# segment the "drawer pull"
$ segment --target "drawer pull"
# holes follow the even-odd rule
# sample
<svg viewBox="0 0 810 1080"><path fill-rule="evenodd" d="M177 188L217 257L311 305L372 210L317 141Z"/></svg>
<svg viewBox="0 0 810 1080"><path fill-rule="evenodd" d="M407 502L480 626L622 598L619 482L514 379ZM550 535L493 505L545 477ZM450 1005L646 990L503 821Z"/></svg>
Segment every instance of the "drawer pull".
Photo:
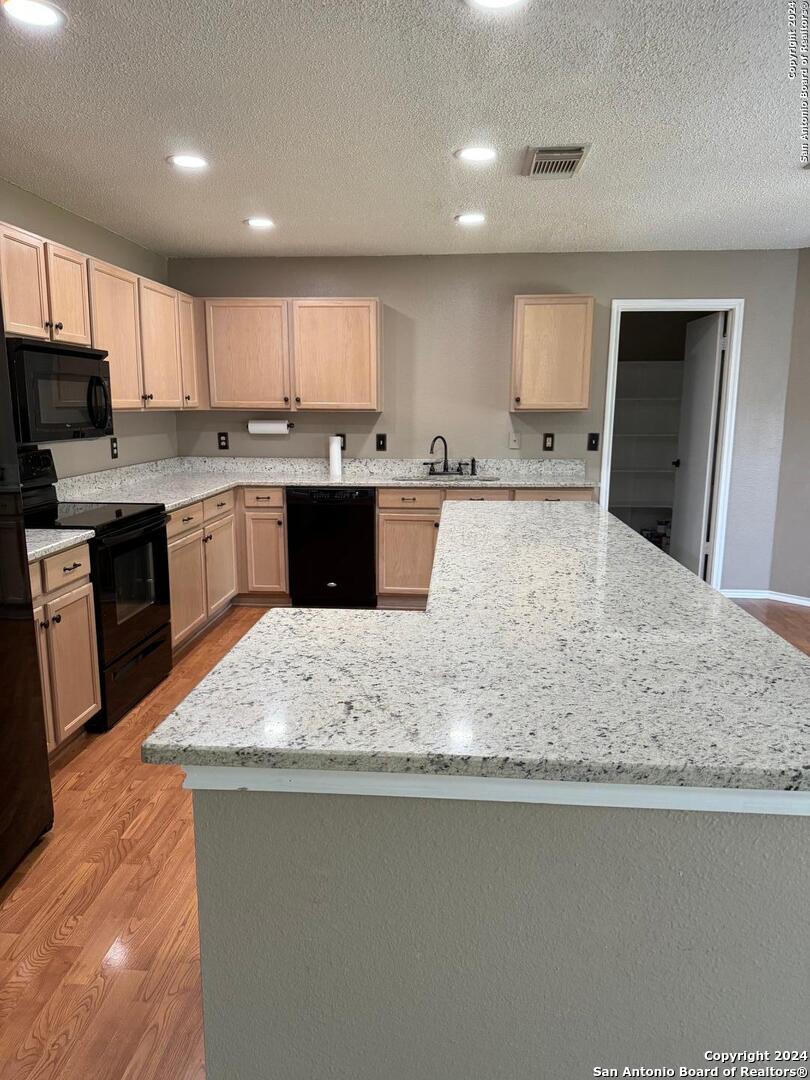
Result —
<svg viewBox="0 0 810 1080"><path fill-rule="evenodd" d="M57 624L61 622L62 618L61 614L57 614L52 615L51 621L55 624Z"/></svg>
<svg viewBox="0 0 810 1080"><path fill-rule="evenodd" d="M416 501L416 497L408 497L402 496L400 501L409 502L414 502Z"/></svg>
<svg viewBox="0 0 810 1080"><path fill-rule="evenodd" d="M70 573L79 568L83 565L79 562L73 562L71 565L63 567L63 573Z"/></svg>
<svg viewBox="0 0 810 1080"><path fill-rule="evenodd" d="M544 500L545 501L561 501L561 497L549 497Z"/></svg>
<svg viewBox="0 0 810 1080"><path fill-rule="evenodd" d="M257 495L255 497L257 501L271 501L273 498L273 496L269 496Z"/></svg>
<svg viewBox="0 0 810 1080"><path fill-rule="evenodd" d="M185 516L181 519L181 523L186 523L190 522L194 520L194 515L189 515L191 516Z"/></svg>
<svg viewBox="0 0 810 1080"><path fill-rule="evenodd" d="M226 506L227 504L224 500L223 502L219 502L216 504L217 508L222 508Z"/></svg>

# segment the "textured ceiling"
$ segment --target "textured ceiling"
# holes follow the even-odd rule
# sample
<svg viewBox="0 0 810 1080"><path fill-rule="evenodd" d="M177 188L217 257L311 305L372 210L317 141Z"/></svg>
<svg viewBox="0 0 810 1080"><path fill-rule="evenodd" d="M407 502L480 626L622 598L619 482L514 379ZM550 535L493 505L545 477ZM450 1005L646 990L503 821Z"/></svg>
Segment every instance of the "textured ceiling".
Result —
<svg viewBox="0 0 810 1080"><path fill-rule="evenodd" d="M30 33L1 18L0 176L165 255L359 254L793 247L810 245L810 170L801 170L799 84L788 80L787 4L766 0L537 0L509 16L476 12L460 0L108 0L60 0L70 20L59 34ZM528 179L517 175L526 144L592 144L581 172L571 179ZM501 155L493 168L464 167L450 153L468 143L490 143ZM212 166L202 175L177 174L163 159L182 150L205 154ZM474 230L455 226L452 215L467 209L485 210L489 223ZM251 214L270 214L279 226L270 233L252 233L241 222Z"/></svg>

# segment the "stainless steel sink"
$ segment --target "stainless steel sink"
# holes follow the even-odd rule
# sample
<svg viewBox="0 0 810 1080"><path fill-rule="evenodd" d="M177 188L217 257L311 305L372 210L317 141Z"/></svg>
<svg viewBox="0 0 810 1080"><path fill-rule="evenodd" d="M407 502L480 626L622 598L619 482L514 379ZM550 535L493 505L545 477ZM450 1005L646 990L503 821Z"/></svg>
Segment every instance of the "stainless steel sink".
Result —
<svg viewBox="0 0 810 1080"><path fill-rule="evenodd" d="M400 476L392 478L394 482L410 483L414 484L423 483L433 483L437 484L452 483L458 484L483 482L488 483L499 481L498 475L481 474L473 476L454 473L444 474L425 475L417 477L406 477Z"/></svg>

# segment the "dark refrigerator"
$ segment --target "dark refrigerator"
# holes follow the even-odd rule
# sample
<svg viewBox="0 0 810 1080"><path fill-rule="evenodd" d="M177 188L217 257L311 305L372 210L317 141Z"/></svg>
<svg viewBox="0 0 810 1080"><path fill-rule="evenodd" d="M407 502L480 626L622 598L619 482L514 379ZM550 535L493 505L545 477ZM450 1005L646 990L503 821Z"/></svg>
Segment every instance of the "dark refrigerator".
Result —
<svg viewBox="0 0 810 1080"><path fill-rule="evenodd" d="M0 712L0 882L6 878L36 842L53 825L53 808L45 734L44 716L27 560L9 374L2 313L0 307L0 656L5 679L4 698Z"/></svg>

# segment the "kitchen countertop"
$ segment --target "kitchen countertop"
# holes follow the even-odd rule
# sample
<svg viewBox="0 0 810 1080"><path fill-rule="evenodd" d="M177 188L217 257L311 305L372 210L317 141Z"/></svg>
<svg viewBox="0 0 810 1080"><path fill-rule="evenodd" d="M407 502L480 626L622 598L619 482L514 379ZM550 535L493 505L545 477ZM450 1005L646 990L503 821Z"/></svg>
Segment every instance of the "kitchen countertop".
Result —
<svg viewBox="0 0 810 1080"><path fill-rule="evenodd" d="M143 756L147 762L200 766L241 766L229 771L328 770L328 775L390 774L574 782L574 787L619 785L751 789L781 792L810 791L810 660L594 503L461 503L444 504L427 612L276 609L265 615L144 743Z"/></svg>
<svg viewBox="0 0 810 1080"><path fill-rule="evenodd" d="M95 533L91 530L35 529L25 529L28 562L31 563L89 541L93 538Z"/></svg>
<svg viewBox="0 0 810 1080"><path fill-rule="evenodd" d="M58 490L61 500L161 502L170 512L239 486L407 487L412 486L440 488L489 488L594 487L586 482L583 463L551 460L536 462L483 460L481 464L481 474L499 473L498 481L483 481L467 476L461 481L438 477L420 480L413 461L366 462L347 458L343 480L330 481L323 459L228 459L186 458L109 470L59 481ZM414 471L413 480L395 479L398 473L406 475ZM545 466L542 470L531 471L531 466ZM385 465L389 468L389 474L379 471Z"/></svg>

